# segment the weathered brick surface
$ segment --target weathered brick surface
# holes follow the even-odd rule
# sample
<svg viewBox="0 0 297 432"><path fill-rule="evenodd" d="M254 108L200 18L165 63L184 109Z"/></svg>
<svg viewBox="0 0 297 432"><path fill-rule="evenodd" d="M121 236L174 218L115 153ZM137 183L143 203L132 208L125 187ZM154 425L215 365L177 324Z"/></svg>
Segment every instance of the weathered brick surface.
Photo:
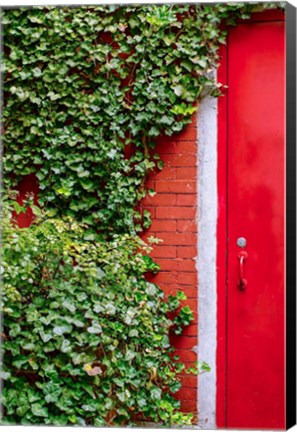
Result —
<svg viewBox="0 0 297 432"><path fill-rule="evenodd" d="M177 221L175 220L160 220L154 219L150 228L150 232L160 233L171 232L176 232L178 231L177 226Z"/></svg>
<svg viewBox="0 0 297 432"><path fill-rule="evenodd" d="M194 194L196 191L196 182L191 180L175 180L171 181L165 180L156 180L155 184L155 188L156 192L163 193L173 193Z"/></svg>
<svg viewBox="0 0 297 432"><path fill-rule="evenodd" d="M176 205L179 206L188 206L192 207L193 205L193 200L194 200L197 198L191 194L178 194L176 197Z"/></svg>
<svg viewBox="0 0 297 432"><path fill-rule="evenodd" d="M146 206L162 206L160 207L167 206L175 206L177 198L175 194L166 194L168 193L159 194L157 193L156 195L152 196L148 196L143 200L143 204Z"/></svg>
<svg viewBox="0 0 297 432"><path fill-rule="evenodd" d="M195 180L197 177L197 168L195 167L185 167L187 168L181 167L176 167L175 170L175 177L177 180L181 180L188 179Z"/></svg>
<svg viewBox="0 0 297 432"><path fill-rule="evenodd" d="M165 293L165 300L170 295L176 294L176 290L183 290L188 298L182 303L191 307L194 317L193 323L185 329L182 336L172 336L171 341L176 348L176 352L189 368L197 359L195 348L198 342L197 337L198 333L197 324L197 274L196 267L197 245L197 182L197 131L194 117L192 124L188 126L186 130L177 136L173 137L160 137L156 149L164 163L163 170L150 176L148 180L150 187L156 190L156 195L143 200L142 206L149 210L153 209L152 224L143 236L146 240L151 234L161 239L162 243L155 245L151 255L161 268L160 272L156 275L151 275L149 279L160 286ZM186 375L181 377L183 386L176 396L181 402L183 412L197 412L197 377Z"/></svg>
<svg viewBox="0 0 297 432"><path fill-rule="evenodd" d="M189 154L191 155L185 154L163 154L161 158L162 161L169 167L192 167L196 165L196 155L194 154Z"/></svg>
<svg viewBox="0 0 297 432"><path fill-rule="evenodd" d="M197 248L192 246L179 246L177 252L177 256L180 258L195 258L196 256Z"/></svg>
<svg viewBox="0 0 297 432"><path fill-rule="evenodd" d="M195 220L189 219L191 220L178 220L177 223L177 232L197 232L197 224Z"/></svg>
<svg viewBox="0 0 297 432"><path fill-rule="evenodd" d="M186 400L182 399L181 401L180 399L181 404L181 408L183 412L187 413L196 412L197 410L197 401L196 399L190 400Z"/></svg>
<svg viewBox="0 0 297 432"><path fill-rule="evenodd" d="M172 206L168 207L158 207L154 210L156 210L156 218L159 219L173 219L179 221L177 220L188 219L192 219L192 221L195 217L196 211L196 207L185 207Z"/></svg>

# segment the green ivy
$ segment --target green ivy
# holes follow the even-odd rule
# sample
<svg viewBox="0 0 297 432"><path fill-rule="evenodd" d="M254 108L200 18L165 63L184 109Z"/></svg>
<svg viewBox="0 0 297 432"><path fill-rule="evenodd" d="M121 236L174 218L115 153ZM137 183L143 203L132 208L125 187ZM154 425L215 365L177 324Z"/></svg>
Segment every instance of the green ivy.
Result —
<svg viewBox="0 0 297 432"><path fill-rule="evenodd" d="M180 334L183 326L189 324L193 315L187 306L181 307L181 302L187 298L181 291L164 302L164 292L156 285L147 281L143 274L157 269L146 254L152 249L139 238L126 234L113 236L109 242L102 242L94 235L86 234L85 226L68 217L64 221L41 214L29 228L20 228L11 223L13 207L5 205L3 223L3 245L1 270L3 282L1 303L3 313L2 348L4 355L1 375L4 381L2 400L5 411L4 422L8 424L41 424L64 425L68 424L104 426L130 424L142 418L166 424L190 424L191 416L179 412L179 403L172 395L182 387L178 375L186 369L174 356L169 340L170 332ZM206 370L206 366L200 363L199 368Z"/></svg>
<svg viewBox="0 0 297 432"><path fill-rule="evenodd" d="M54 215L68 215L100 229L102 233L135 233L142 229L142 217L136 209L137 205L146 194L145 179L149 172L162 166L154 150L156 137L180 132L191 120L191 116L197 109L197 100L206 94L219 95L220 84L215 83L211 72L219 63L218 45L225 42L226 31L221 30L221 23L234 24L237 18L248 18L253 10L276 6L277 4L231 3L217 4L123 6L47 7L7 9L2 17L4 41L4 102L3 116L5 124L4 139L4 179L6 187L14 187L25 174L35 173L38 179L40 204L51 209ZM132 155L127 158L127 150L132 146Z"/></svg>

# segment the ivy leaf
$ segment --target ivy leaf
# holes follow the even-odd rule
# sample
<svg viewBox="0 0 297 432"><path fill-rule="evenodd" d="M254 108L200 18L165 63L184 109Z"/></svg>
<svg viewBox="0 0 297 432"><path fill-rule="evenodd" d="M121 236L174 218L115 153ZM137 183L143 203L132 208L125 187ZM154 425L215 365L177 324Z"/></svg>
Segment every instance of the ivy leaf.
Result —
<svg viewBox="0 0 297 432"><path fill-rule="evenodd" d="M179 95L179 97L183 95L184 91L184 88L180 85L176 85L178 86L173 87L174 92L178 97Z"/></svg>
<svg viewBox="0 0 297 432"><path fill-rule="evenodd" d="M76 311L76 307L75 304L68 299L66 299L62 304L63 306L71 312L75 312Z"/></svg>
<svg viewBox="0 0 297 432"><path fill-rule="evenodd" d="M42 417L48 417L48 410L45 406L44 408L40 403L35 403L31 405L31 408L32 412L35 416Z"/></svg>
<svg viewBox="0 0 297 432"><path fill-rule="evenodd" d="M37 67L32 70L33 76L37 78L41 76L42 74L42 72L40 68L38 67Z"/></svg>
<svg viewBox="0 0 297 432"><path fill-rule="evenodd" d="M72 329L72 327L68 325L61 325L59 326L55 326L53 329L53 333L59 336L61 336L66 333L70 333Z"/></svg>
<svg viewBox="0 0 297 432"><path fill-rule="evenodd" d="M102 333L102 328L98 321L92 321L92 326L88 327L87 330L89 333L94 334L98 334Z"/></svg>
<svg viewBox="0 0 297 432"><path fill-rule="evenodd" d="M161 395L162 393L161 389L157 387L153 387L150 392L151 396L151 398L155 400L159 400L161 399Z"/></svg>

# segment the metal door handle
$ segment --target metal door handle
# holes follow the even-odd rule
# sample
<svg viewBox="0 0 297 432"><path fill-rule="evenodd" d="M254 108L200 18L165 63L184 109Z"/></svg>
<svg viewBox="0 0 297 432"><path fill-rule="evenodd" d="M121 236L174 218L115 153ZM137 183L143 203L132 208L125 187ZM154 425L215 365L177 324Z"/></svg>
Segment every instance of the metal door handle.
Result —
<svg viewBox="0 0 297 432"><path fill-rule="evenodd" d="M238 285L240 290L243 291L246 289L247 285L247 281L244 277L244 263L246 260L248 256L247 252L243 251L241 251L238 256L239 262L239 283Z"/></svg>

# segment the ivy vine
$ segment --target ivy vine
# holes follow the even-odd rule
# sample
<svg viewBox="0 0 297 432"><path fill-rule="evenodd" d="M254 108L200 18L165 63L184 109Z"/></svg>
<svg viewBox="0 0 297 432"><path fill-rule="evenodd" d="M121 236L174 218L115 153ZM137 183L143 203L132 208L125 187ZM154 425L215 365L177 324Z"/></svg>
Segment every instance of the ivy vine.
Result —
<svg viewBox="0 0 297 432"><path fill-rule="evenodd" d="M111 242L102 242L86 233L86 226L68 217L64 221L39 214L30 228L20 228L11 223L15 203L4 200L3 232L4 244L2 254L3 285L1 298L4 315L4 332L2 336L2 348L4 355L1 377L6 381L0 398L5 410L4 420L5 424L93 425L97 426L135 424L136 420L148 419L166 424L190 424L191 416L179 412L179 403L172 395L182 387L178 376L182 373L196 373L197 369L188 369L174 357L169 338L171 332L180 334L184 325L188 325L193 317L188 306L181 307L181 302L186 298L182 291L164 301L164 293L160 288L146 280L144 273L154 271L158 268L146 254L152 249L139 238L128 234L114 236ZM209 370L202 361L198 366L198 371ZM33 206L35 212L41 211Z"/></svg>
<svg viewBox="0 0 297 432"><path fill-rule="evenodd" d="M177 5L51 7L15 8L4 10L2 18L4 47L2 65L4 79L3 132L4 152L3 241L1 270L3 285L0 302L3 314L2 352L4 356L1 378L5 380L2 397L5 423L70 425L132 425L143 419L168 425L190 424L194 416L183 414L173 394L180 388L180 372L199 373L210 370L203 362L188 370L175 356L169 338L173 331L179 335L192 318L191 308L181 305L186 296L180 291L165 301L163 290L145 279L146 272L156 272L159 268L148 255L150 248L137 235L150 224L148 213L141 214L139 205L143 197L156 192L145 187L148 174L163 167L156 148L156 137L176 134L186 126L199 107L199 100L206 95L220 96L221 84L214 81L213 71L219 64L219 46L226 41L226 28L256 11L282 6L275 2ZM16 202L14 192L22 178L30 174L36 175L39 184L38 207L29 200L22 206ZM18 229L14 219L15 213L24 211L28 205L33 209L35 219L29 228Z"/></svg>
<svg viewBox="0 0 297 432"><path fill-rule="evenodd" d="M221 85L214 82L212 71L219 63L218 47L226 38L226 32L220 28L221 23L234 24L237 18L248 18L253 10L271 7L271 3L216 4L123 6L67 7L42 7L11 9L6 10L2 19L4 36L4 147L4 179L6 187L14 187L25 174L35 173L38 179L40 204L52 210L53 215L69 215L98 228L104 233L139 232L143 227L137 205L146 194L155 192L146 190L145 179L149 172L163 166L154 149L157 136L178 133L191 121L191 116L197 109L197 100L206 94L219 95ZM146 217L145 228L150 224Z"/></svg>

